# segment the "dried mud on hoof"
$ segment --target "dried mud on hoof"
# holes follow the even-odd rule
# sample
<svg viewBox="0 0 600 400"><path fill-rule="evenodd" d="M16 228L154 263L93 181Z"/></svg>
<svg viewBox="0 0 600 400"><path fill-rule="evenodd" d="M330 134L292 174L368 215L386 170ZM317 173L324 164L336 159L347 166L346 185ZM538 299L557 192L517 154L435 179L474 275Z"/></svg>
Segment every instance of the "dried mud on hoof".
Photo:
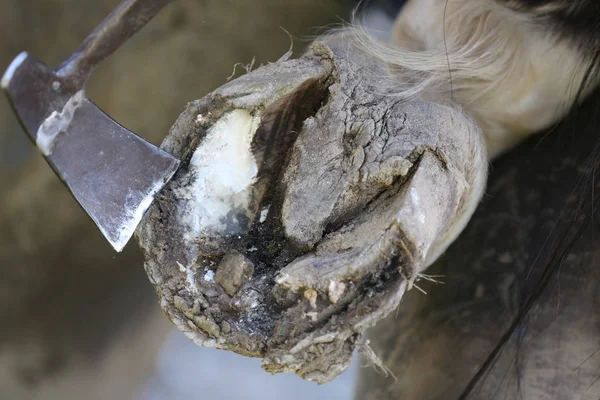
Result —
<svg viewBox="0 0 600 400"><path fill-rule="evenodd" d="M325 384L348 368L355 348L364 341L364 331L391 312L420 273L454 239L469 218L483 190L487 163L480 131L457 108L422 102L403 102L384 93L386 70L354 48L349 37L341 34L320 39L298 60L285 59L262 67L224 85L202 99L190 103L173 126L162 147L182 160L182 168L157 198L138 229L137 238L146 258L145 269L159 296L161 306L176 326L197 344L263 358L263 368L270 372L293 372L306 379Z"/></svg>

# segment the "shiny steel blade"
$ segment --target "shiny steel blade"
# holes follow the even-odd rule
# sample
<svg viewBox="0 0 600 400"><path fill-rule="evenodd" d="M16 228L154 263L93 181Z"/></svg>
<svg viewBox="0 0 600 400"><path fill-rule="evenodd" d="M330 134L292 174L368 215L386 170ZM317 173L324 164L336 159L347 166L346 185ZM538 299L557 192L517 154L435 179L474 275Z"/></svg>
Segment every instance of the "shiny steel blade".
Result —
<svg viewBox="0 0 600 400"><path fill-rule="evenodd" d="M178 168L179 161L171 155L142 139L113 120L84 95L83 90L74 94L61 91L60 80L49 67L26 53L21 53L13 62L0 82L27 133L82 207L92 219L106 238L117 251L121 251L132 236L141 219L156 195L171 178Z"/></svg>

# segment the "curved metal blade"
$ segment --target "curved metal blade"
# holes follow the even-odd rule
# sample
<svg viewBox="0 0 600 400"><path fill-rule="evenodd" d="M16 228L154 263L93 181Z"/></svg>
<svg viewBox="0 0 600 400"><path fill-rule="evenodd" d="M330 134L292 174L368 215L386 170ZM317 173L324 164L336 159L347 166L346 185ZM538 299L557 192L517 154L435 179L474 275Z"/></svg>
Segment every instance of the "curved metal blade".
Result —
<svg viewBox="0 0 600 400"><path fill-rule="evenodd" d="M179 161L171 155L142 139L113 120L80 92L73 95L61 92L57 78L51 69L26 53L22 53L13 62L1 80L1 84L27 133L42 152L45 158L114 248L120 252L132 236L141 219L156 195L171 178L179 166Z"/></svg>

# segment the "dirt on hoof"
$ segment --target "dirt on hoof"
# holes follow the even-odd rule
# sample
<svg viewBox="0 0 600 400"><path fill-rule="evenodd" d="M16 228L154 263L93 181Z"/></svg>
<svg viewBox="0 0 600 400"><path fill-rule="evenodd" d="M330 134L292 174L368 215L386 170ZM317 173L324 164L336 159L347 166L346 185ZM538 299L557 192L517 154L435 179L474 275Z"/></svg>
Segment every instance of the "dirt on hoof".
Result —
<svg viewBox="0 0 600 400"><path fill-rule="evenodd" d="M400 101L380 90L387 71L353 46L350 36L339 34L318 39L301 58L291 60L286 57L232 81L199 100L190 103L174 125L162 147L182 160L182 168L157 198L138 229L137 238L146 258L145 267L163 308L174 324L198 345L215 347L263 359L263 366L269 373L290 372L319 383L329 382L349 366L354 350L363 343L365 330L394 310L422 271L447 247L465 225L483 191L486 169L485 145L478 129L459 109L439 104Z"/></svg>

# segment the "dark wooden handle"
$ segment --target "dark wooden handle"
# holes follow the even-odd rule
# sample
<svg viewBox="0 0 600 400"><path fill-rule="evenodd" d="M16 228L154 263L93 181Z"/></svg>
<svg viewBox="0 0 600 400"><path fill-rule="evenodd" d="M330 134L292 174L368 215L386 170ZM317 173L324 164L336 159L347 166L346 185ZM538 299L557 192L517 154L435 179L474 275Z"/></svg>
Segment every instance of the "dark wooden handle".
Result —
<svg viewBox="0 0 600 400"><path fill-rule="evenodd" d="M62 79L62 84L67 86L66 90L74 92L82 89L96 66L114 52L126 41L156 15L160 10L174 0L124 0L85 40L68 60L58 67L57 76Z"/></svg>

